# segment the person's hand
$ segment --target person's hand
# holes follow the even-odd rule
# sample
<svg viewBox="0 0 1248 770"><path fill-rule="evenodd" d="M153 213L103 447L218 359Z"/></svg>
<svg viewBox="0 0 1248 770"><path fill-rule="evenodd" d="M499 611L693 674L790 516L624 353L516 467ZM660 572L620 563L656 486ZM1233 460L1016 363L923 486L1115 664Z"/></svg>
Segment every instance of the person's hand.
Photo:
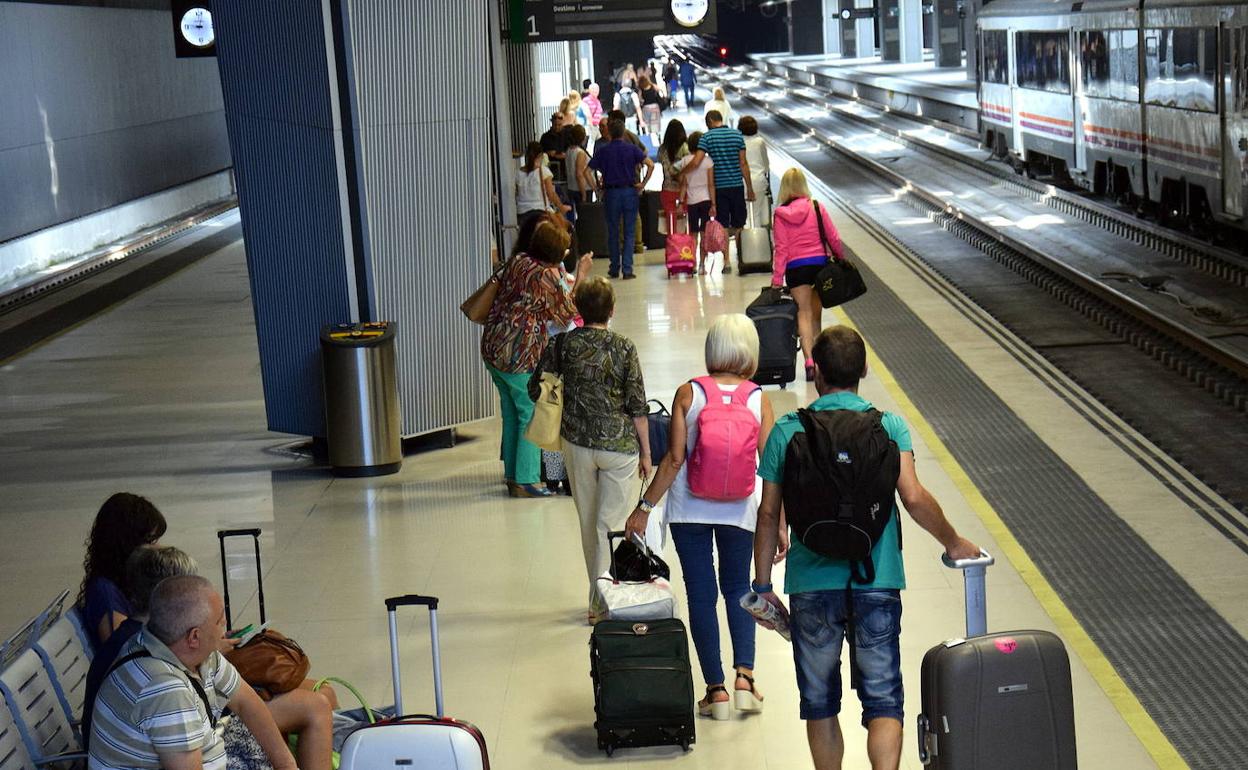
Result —
<svg viewBox="0 0 1248 770"><path fill-rule="evenodd" d="M579 276L584 276L589 274L592 269L593 251L589 251L581 255L577 263L576 271Z"/></svg>
<svg viewBox="0 0 1248 770"><path fill-rule="evenodd" d="M716 217L717 210L715 206L711 206L708 212L708 215L711 219Z"/></svg>
<svg viewBox="0 0 1248 770"><path fill-rule="evenodd" d="M946 547L946 553L951 560L967 559L978 558L982 552L978 546L965 538L959 536L953 544Z"/></svg>
<svg viewBox="0 0 1248 770"><path fill-rule="evenodd" d="M773 559L773 564L777 564L784 560L790 547L790 537L786 526L780 526L778 532L777 549Z"/></svg>
<svg viewBox="0 0 1248 770"><path fill-rule="evenodd" d="M633 510L624 525L625 537L628 538L631 534L635 533L644 540L648 523L649 514L638 508Z"/></svg>
<svg viewBox="0 0 1248 770"><path fill-rule="evenodd" d="M634 184L634 188L639 191L644 191L646 185L642 182L638 182Z"/></svg>
<svg viewBox="0 0 1248 770"><path fill-rule="evenodd" d="M776 593L772 592L758 594L766 601L778 610L780 614L791 627L791 622L789 618L789 613L784 603ZM773 623L761 619L756 616L751 615L757 624L769 630L774 630L775 627Z"/></svg>
<svg viewBox="0 0 1248 770"><path fill-rule="evenodd" d="M783 284L781 283L774 283L774 281L771 285L771 288L775 289L779 289L783 288Z"/></svg>
<svg viewBox="0 0 1248 770"><path fill-rule="evenodd" d="M571 211L572 207L566 204L559 204L561 213L565 214Z"/></svg>
<svg viewBox="0 0 1248 770"><path fill-rule="evenodd" d="M239 646L242 637L236 637L232 638L228 636L223 636L218 643L217 651L223 655L224 655L232 651Z"/></svg>
<svg viewBox="0 0 1248 770"><path fill-rule="evenodd" d="M755 192L751 189L747 191L746 200L751 202L756 200Z"/></svg>
<svg viewBox="0 0 1248 770"><path fill-rule="evenodd" d="M652 462L650 457L647 453L639 458L639 476L643 481L650 477L652 469Z"/></svg>

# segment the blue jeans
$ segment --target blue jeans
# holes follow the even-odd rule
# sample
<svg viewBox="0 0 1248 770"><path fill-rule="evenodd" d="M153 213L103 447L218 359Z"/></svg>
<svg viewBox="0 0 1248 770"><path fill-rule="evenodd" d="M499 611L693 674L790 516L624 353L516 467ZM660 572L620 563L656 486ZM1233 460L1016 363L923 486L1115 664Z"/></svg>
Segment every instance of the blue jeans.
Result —
<svg viewBox="0 0 1248 770"><path fill-rule="evenodd" d="M685 98L685 105L687 109L694 104L694 97L695 83L682 83L682 88Z"/></svg>
<svg viewBox="0 0 1248 770"><path fill-rule="evenodd" d="M840 669L841 646L845 636L848 611L845 590L825 590L790 595L790 604L793 651L800 697L800 716L804 721L835 717L840 712L842 689ZM904 723L899 641L902 607L898 590L853 590L853 597L856 655L859 678L858 695L863 707L862 723L865 727L872 719L888 716Z"/></svg>
<svg viewBox="0 0 1248 770"><path fill-rule="evenodd" d="M604 205L610 256L609 272L614 275L619 275L622 266L624 274L633 274L633 248L636 222L639 210L639 194L635 187L606 188ZM623 222L623 249L620 237L621 218Z"/></svg>
<svg viewBox="0 0 1248 770"><path fill-rule="evenodd" d="M685 580L689 610L690 628L705 683L709 685L724 683L719 640L719 623L716 610L718 593L722 593L725 598L728 623L733 649L734 667L754 668L756 623L750 614L740 606L740 599L749 589L749 573L753 555L753 533L735 526L723 525L673 523L670 528ZM713 539L719 555L719 580L717 585L712 553Z"/></svg>

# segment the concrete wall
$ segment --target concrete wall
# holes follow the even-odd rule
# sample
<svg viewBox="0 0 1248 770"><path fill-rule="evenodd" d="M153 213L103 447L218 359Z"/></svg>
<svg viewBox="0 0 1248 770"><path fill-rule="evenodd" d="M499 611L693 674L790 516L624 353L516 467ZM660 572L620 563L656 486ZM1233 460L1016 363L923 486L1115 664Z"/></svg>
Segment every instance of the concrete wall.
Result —
<svg viewBox="0 0 1248 770"><path fill-rule="evenodd" d="M0 1L0 243L230 168L231 162L215 59L178 59L174 57L172 20L168 10Z"/></svg>

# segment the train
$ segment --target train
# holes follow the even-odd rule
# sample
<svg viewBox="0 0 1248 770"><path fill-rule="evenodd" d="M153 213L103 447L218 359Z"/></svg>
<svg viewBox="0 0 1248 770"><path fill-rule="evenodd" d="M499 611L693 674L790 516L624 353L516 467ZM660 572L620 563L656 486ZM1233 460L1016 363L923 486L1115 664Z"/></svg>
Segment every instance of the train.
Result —
<svg viewBox="0 0 1248 770"><path fill-rule="evenodd" d="M979 50L978 90L981 140L992 153L1024 173L1065 178L1094 193L1108 195L1156 215L1163 223L1221 235L1244 233L1248 225L1248 4L1187 0L991 0L979 12L976 22Z"/></svg>

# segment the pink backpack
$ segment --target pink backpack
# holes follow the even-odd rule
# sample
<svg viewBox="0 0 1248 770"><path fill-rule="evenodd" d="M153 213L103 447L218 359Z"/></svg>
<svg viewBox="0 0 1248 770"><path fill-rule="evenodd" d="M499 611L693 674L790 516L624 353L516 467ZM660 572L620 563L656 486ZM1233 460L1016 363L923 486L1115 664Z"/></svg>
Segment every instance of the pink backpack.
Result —
<svg viewBox="0 0 1248 770"><path fill-rule="evenodd" d="M732 394L729 403L724 403L724 394L711 376L703 376L692 381L701 386L706 396L706 405L697 416L698 438L688 460L688 483L692 494L700 498L723 501L744 499L754 493L757 465L757 448L760 426L758 420L748 406L748 398L759 386L749 381L742 382Z"/></svg>

